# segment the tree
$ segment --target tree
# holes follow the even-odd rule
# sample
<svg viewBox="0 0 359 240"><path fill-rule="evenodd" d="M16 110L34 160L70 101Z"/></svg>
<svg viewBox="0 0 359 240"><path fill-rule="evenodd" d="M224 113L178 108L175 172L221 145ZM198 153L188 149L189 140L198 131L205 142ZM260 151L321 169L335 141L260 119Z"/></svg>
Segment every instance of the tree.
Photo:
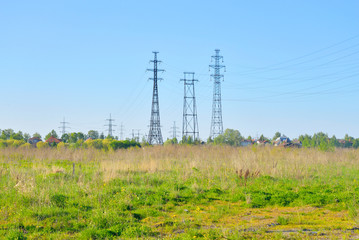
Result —
<svg viewBox="0 0 359 240"><path fill-rule="evenodd" d="M94 140L99 138L99 134L98 131L93 130L89 130L91 131L88 131L88 138L90 138Z"/></svg>
<svg viewBox="0 0 359 240"><path fill-rule="evenodd" d="M65 143L68 143L70 138L69 134L65 133L61 136L61 140Z"/></svg>
<svg viewBox="0 0 359 240"><path fill-rule="evenodd" d="M45 140L50 139L48 138L52 137L58 138L58 136L55 130L53 130L45 136Z"/></svg>
<svg viewBox="0 0 359 240"><path fill-rule="evenodd" d="M69 143L76 143L78 139L78 137L77 133L73 132L74 133L70 133L69 136Z"/></svg>
<svg viewBox="0 0 359 240"><path fill-rule="evenodd" d="M103 132L102 132L99 137L101 139L105 139L104 134Z"/></svg>
<svg viewBox="0 0 359 240"><path fill-rule="evenodd" d="M33 137L36 137L40 139L43 137L38 133L37 132L33 134Z"/></svg>
<svg viewBox="0 0 359 240"><path fill-rule="evenodd" d="M29 142L27 141L31 138L30 134L26 133L24 134L24 138L23 138L25 142Z"/></svg>
<svg viewBox="0 0 359 240"><path fill-rule="evenodd" d="M84 140L85 140L85 136L82 132L78 132L77 135L78 140L81 140L79 139Z"/></svg>
<svg viewBox="0 0 359 240"><path fill-rule="evenodd" d="M14 130L12 129L6 129L2 131L0 138L4 140L10 139L13 134L14 134Z"/></svg>
<svg viewBox="0 0 359 240"><path fill-rule="evenodd" d="M276 140L277 138L281 137L281 133L280 132L276 132L273 138L272 139L272 140Z"/></svg>
<svg viewBox="0 0 359 240"><path fill-rule="evenodd" d="M269 140L266 138L266 136L265 138L263 134L262 134L259 139L261 141Z"/></svg>
<svg viewBox="0 0 359 240"><path fill-rule="evenodd" d="M353 143L352 147L356 149L359 148L359 138L358 138L354 140Z"/></svg>
<svg viewBox="0 0 359 240"><path fill-rule="evenodd" d="M243 138L238 130L228 129L227 128L223 134L217 136L214 140L214 144L227 144L233 146L240 146L240 142L245 138Z"/></svg>
<svg viewBox="0 0 359 240"><path fill-rule="evenodd" d="M24 136L23 138L23 134L20 130L18 133L15 133L10 136L11 139L18 140L23 140Z"/></svg>
<svg viewBox="0 0 359 240"><path fill-rule="evenodd" d="M164 145L171 145L178 144L178 142L177 138L173 138L171 139L167 139L164 143Z"/></svg>

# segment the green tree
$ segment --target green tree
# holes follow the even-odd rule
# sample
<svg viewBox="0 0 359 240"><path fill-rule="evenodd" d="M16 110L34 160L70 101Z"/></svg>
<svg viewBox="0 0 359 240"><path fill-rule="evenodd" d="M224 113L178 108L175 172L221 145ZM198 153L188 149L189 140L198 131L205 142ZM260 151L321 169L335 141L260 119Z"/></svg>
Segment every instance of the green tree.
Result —
<svg viewBox="0 0 359 240"><path fill-rule="evenodd" d="M69 135L69 143L76 143L78 140L78 134L75 132L71 133Z"/></svg>
<svg viewBox="0 0 359 240"><path fill-rule="evenodd" d="M26 133L25 132L23 139L25 142L29 142L27 141L31 138L30 134Z"/></svg>
<svg viewBox="0 0 359 240"><path fill-rule="evenodd" d="M105 139L104 133L102 132L99 137L99 139Z"/></svg>
<svg viewBox="0 0 359 240"><path fill-rule="evenodd" d="M240 131L231 129L226 129L224 133L220 135L217 136L214 140L214 144L227 144L233 146L240 146L240 142L245 139L241 136Z"/></svg>
<svg viewBox="0 0 359 240"><path fill-rule="evenodd" d="M164 145L171 145L178 144L178 142L177 138L173 138L171 139L167 139L164 143Z"/></svg>
<svg viewBox="0 0 359 240"><path fill-rule="evenodd" d="M85 140L85 134L81 133L83 132L78 132L77 135L78 140L81 140L79 139L84 140Z"/></svg>
<svg viewBox="0 0 359 240"><path fill-rule="evenodd" d="M88 135L87 133L88 138L94 139L98 139L99 137L99 133L97 132L99 131L92 130L88 131Z"/></svg>
<svg viewBox="0 0 359 240"><path fill-rule="evenodd" d="M265 141L268 140L266 141L270 140L267 138L262 134L259 139L261 141Z"/></svg>
<svg viewBox="0 0 359 240"><path fill-rule="evenodd" d="M58 138L58 136L55 130L53 130L45 136L45 140L49 139L51 136L57 138Z"/></svg>
<svg viewBox="0 0 359 240"><path fill-rule="evenodd" d="M24 136L23 138L23 133L20 131L17 133L12 134L10 138L16 140L23 140Z"/></svg>
<svg viewBox="0 0 359 240"><path fill-rule="evenodd" d="M38 133L37 132L33 134L33 137L36 137L40 139L43 137Z"/></svg>
<svg viewBox="0 0 359 240"><path fill-rule="evenodd" d="M359 148L359 138L358 138L354 140L353 143L352 147L356 149Z"/></svg>
<svg viewBox="0 0 359 240"><path fill-rule="evenodd" d="M70 138L69 134L65 133L61 136L61 140L65 143L68 143Z"/></svg>
<svg viewBox="0 0 359 240"><path fill-rule="evenodd" d="M14 134L14 130L12 129L6 129L2 131L0 138L4 140L10 139L13 134Z"/></svg>
<svg viewBox="0 0 359 240"><path fill-rule="evenodd" d="M276 132L273 138L272 139L272 140L276 140L277 138L281 137L281 133L280 132Z"/></svg>

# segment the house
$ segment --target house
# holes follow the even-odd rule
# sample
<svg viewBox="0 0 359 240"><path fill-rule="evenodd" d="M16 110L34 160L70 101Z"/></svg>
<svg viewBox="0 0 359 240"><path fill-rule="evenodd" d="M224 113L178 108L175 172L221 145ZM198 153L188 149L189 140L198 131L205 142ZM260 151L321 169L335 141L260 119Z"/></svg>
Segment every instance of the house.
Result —
<svg viewBox="0 0 359 240"><path fill-rule="evenodd" d="M61 142L61 140L56 138L52 136L46 140L47 143L52 144L54 143L57 144Z"/></svg>
<svg viewBox="0 0 359 240"><path fill-rule="evenodd" d="M38 137L33 137L29 139L28 142L35 147L36 147L36 144L41 141L43 141Z"/></svg>
<svg viewBox="0 0 359 240"><path fill-rule="evenodd" d="M274 142L274 146L284 146L290 144L292 142L287 136L283 135L282 136L277 138Z"/></svg>
<svg viewBox="0 0 359 240"><path fill-rule="evenodd" d="M240 142L240 146L245 146L243 147L247 146L252 145L252 141L250 140L244 140Z"/></svg>

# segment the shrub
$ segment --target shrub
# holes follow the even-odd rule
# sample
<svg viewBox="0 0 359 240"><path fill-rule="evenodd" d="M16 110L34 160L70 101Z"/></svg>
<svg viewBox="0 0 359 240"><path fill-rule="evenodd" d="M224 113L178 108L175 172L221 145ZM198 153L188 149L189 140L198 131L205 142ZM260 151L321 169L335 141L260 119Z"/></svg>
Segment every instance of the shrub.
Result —
<svg viewBox="0 0 359 240"><path fill-rule="evenodd" d="M36 146L36 147L40 149L49 148L49 144L47 142L43 142L41 141L37 143Z"/></svg>

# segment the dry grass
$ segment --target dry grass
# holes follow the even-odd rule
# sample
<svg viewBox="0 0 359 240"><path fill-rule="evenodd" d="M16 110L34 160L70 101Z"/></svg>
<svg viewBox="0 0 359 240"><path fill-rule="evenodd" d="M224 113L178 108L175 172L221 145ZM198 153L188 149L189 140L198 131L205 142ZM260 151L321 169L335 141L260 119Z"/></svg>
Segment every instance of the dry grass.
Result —
<svg viewBox="0 0 359 240"><path fill-rule="evenodd" d="M0 150L0 158L2 162L11 163L18 161L28 160L33 164L33 168L37 168L41 171L48 173L48 167L46 163L48 159L66 160L78 164L82 162L90 162L99 163L100 166L99 171L103 172L106 181L116 178L124 172L157 172L176 171L181 174L184 179L191 175L193 169L197 169L208 178L218 175L224 176L235 173L245 177L246 174L251 176L260 174L275 177L284 177L307 178L319 173L328 166L350 166L357 167L359 162L359 150L347 149L338 149L333 152L323 152L313 149L287 149L271 147L257 147L237 148L226 146L175 146L163 147L159 146L121 150L114 152L106 152L89 149L72 150L68 149L57 150L53 149L13 149L9 148ZM50 172L64 171L63 169L52 166ZM0 166L0 174L5 170ZM340 174L339 167L337 174Z"/></svg>

